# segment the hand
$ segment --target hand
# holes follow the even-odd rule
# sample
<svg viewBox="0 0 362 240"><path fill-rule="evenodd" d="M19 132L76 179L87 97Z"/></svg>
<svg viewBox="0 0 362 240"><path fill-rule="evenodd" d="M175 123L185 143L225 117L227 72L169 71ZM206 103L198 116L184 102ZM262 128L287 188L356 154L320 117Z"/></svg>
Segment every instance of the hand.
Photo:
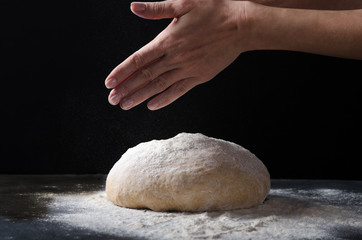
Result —
<svg viewBox="0 0 362 240"><path fill-rule="evenodd" d="M174 18L170 25L159 34L156 38L129 57L115 68L106 79L106 87L112 90L109 95L109 102L114 105L120 104L122 109L127 110L141 103L154 95L159 94L148 102L148 109L153 110L159 109L171 103L197 85L210 80L235 60L241 52L247 50L247 30L243 2L224 0L167 0L162 2L146 3L132 3L131 10L138 16L149 19Z"/></svg>

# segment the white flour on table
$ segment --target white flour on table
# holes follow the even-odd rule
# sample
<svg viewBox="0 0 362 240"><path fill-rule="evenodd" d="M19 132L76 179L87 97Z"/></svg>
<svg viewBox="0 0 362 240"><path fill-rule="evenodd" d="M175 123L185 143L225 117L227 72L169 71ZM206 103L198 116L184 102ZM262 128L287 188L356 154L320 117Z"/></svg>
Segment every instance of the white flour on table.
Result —
<svg viewBox="0 0 362 240"><path fill-rule="evenodd" d="M362 225L362 194L333 189L296 190L285 189L272 189L265 203L256 208L227 211L196 213L168 212L155 212L148 210L138 210L119 207L112 204L106 197L104 192L98 192L75 194L56 194L52 196L53 200L49 205L49 211L53 214L46 220L99 233L106 233L116 236L135 237L160 240L165 239L276 239L335 239L333 234L335 229L343 228L360 229ZM347 199L350 203L347 207L342 202Z"/></svg>

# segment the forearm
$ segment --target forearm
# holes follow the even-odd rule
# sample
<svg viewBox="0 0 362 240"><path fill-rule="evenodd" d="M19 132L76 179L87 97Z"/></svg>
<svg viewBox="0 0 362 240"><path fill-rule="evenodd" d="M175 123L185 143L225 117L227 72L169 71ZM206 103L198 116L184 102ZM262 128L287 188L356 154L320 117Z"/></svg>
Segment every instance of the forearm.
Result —
<svg viewBox="0 0 362 240"><path fill-rule="evenodd" d="M250 49L264 49L287 50L298 51L340 57L362 59L362 10L334 11L328 11L281 8L270 7L250 2L246 2L247 9L246 13L250 25L251 33Z"/></svg>
<svg viewBox="0 0 362 240"><path fill-rule="evenodd" d="M312 9L327 10L345 10L358 9L362 9L362 1L360 0L252 0L253 2L269 6L288 8Z"/></svg>

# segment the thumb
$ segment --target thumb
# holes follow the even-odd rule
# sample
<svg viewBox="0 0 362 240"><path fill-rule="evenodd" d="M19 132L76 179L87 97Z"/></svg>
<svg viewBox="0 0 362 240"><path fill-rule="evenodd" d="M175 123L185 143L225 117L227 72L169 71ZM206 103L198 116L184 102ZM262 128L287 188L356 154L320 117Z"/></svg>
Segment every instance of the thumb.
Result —
<svg viewBox="0 0 362 240"><path fill-rule="evenodd" d="M156 19L171 18L178 17L177 12L174 5L174 1L163 1L161 2L132 2L131 5L131 11L136 15L143 18L150 19Z"/></svg>

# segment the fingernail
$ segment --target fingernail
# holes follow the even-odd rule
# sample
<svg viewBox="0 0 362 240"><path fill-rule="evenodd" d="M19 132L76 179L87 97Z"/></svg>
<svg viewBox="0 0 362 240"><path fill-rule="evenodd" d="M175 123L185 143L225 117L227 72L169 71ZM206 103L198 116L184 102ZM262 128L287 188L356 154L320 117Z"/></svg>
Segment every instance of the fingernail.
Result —
<svg viewBox="0 0 362 240"><path fill-rule="evenodd" d="M113 95L110 99L111 103L114 105L118 104L118 103L120 100L121 96L118 94Z"/></svg>
<svg viewBox="0 0 362 240"><path fill-rule="evenodd" d="M146 5L144 3L134 2L132 3L131 4L131 10L137 12L144 12L146 9Z"/></svg>
<svg viewBox="0 0 362 240"><path fill-rule="evenodd" d="M122 101L121 107L122 109L127 110L131 108L133 106L134 102L132 99L126 99L123 103Z"/></svg>
<svg viewBox="0 0 362 240"><path fill-rule="evenodd" d="M159 104L155 102L151 103L153 102L149 103L148 102L148 106L149 110L156 110L159 106Z"/></svg>
<svg viewBox="0 0 362 240"><path fill-rule="evenodd" d="M115 87L116 83L117 83L117 79L113 78L111 78L107 80L105 85L106 85L107 88L111 88Z"/></svg>

